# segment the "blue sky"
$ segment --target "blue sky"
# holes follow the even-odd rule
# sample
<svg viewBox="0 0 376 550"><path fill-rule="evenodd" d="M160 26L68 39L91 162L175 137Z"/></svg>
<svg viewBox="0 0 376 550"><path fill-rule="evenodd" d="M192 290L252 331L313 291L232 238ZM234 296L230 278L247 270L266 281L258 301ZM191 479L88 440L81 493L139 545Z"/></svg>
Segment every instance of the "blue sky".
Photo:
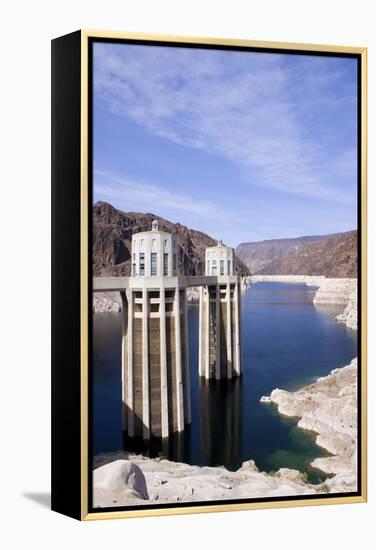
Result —
<svg viewBox="0 0 376 550"><path fill-rule="evenodd" d="M96 43L94 47L94 200L107 201L123 211L150 212L205 232L235 247L239 242L346 231L356 228L356 152L357 142L356 119L357 105L356 60L349 58L307 56Z"/></svg>

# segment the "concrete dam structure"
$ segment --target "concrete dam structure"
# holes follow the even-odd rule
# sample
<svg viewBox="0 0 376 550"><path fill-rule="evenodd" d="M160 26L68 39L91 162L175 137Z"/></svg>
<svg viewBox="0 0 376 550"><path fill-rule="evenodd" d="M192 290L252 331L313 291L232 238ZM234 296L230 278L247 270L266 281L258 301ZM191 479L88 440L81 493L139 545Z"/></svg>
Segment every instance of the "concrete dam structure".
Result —
<svg viewBox="0 0 376 550"><path fill-rule="evenodd" d="M241 374L240 323L240 277L233 274L234 250L221 244L206 249L205 276L191 276L177 275L177 247L175 235L159 230L156 219L150 231L133 234L132 239L132 277L104 277L94 278L93 292L119 291L122 299L122 377L123 429L128 437L146 440L153 438L168 438L172 433L181 432L191 421L187 307L186 288L198 287L200 292L199 353L199 375L208 379L232 378Z"/></svg>

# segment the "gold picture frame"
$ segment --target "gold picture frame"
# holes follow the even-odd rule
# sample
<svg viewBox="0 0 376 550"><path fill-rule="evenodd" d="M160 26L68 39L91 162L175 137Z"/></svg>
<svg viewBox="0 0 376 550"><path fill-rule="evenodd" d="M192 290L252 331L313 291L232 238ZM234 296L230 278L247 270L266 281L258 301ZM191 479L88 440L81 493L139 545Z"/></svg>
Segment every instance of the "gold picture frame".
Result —
<svg viewBox="0 0 376 550"><path fill-rule="evenodd" d="M119 32L92 30L81 30L66 37L74 36L72 50L64 51L64 37L53 40L53 62L55 66L53 73L53 89L58 96L62 86L59 79L64 73L64 59L70 55L79 56L76 74L80 74L79 91L80 100L78 105L80 134L74 155L79 154L79 170L76 162L71 173L80 180L79 203L79 318L80 333L79 338L79 366L79 417L74 421L79 422L79 469L80 485L72 511L67 503L68 498L64 493L64 483L58 483L56 479L62 476L60 460L57 455L62 450L56 442L64 427L64 419L60 417L61 401L55 396L53 431L53 509L84 521L107 519L232 511L318 505L366 502L367 498L367 316L367 164L367 48L357 47L232 39ZM89 264L90 231L89 222L90 175L89 158L89 42L96 39L143 41L148 44L156 43L222 46L284 51L324 52L330 54L354 54L359 56L361 77L358 97L360 101L360 172L361 176L360 195L361 201L360 208L361 296L360 310L361 334L360 348L361 360L361 406L359 410L361 425L360 441L361 453L361 486L358 494L351 496L336 496L328 498L290 498L285 500L236 503L209 503L202 506L191 505L183 507L179 505L122 511L90 511L89 500L89 473L88 436L90 416L89 411L89 365L90 355L88 334L90 305ZM56 329L56 343L52 361L55 365L55 388L58 393L59 374L62 365L57 365L56 355L63 352L57 341L63 329L60 324ZM63 156L73 152L59 153L61 145L53 140L53 165L64 161ZM65 181L53 166L53 186L62 187ZM59 132L58 115L54 115L53 105L53 131ZM53 236L53 246L59 237L57 228ZM55 276L58 277L59 266L57 261ZM55 109L62 109L57 100ZM74 410L77 414L77 400ZM58 223L55 215L55 228Z"/></svg>

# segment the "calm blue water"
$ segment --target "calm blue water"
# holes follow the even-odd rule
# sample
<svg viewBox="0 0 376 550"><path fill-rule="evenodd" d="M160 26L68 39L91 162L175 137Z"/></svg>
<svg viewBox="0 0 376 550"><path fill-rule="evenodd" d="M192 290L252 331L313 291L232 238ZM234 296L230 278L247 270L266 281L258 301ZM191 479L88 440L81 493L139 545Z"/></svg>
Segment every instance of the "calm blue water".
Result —
<svg viewBox="0 0 376 550"><path fill-rule="evenodd" d="M220 382L204 382L198 378L198 303L188 306L192 413L192 425L184 434L171 439L168 448L148 450L151 455L161 454L171 459L199 465L223 465L235 471L244 461L253 458L260 469L269 471L284 467L296 468L307 473L312 482L322 481L322 474L308 466L312 459L328 454L314 444L314 435L296 427L296 420L281 417L273 406L260 404L260 395L268 395L276 387L293 390L350 362L357 354L356 333L335 322L335 317L342 309L331 306L313 306L312 301L315 290L303 285L275 283L257 283L242 296L242 334L243 374L240 379ZM123 447L121 424L121 314L110 313L94 315L93 438L93 454L118 450Z"/></svg>

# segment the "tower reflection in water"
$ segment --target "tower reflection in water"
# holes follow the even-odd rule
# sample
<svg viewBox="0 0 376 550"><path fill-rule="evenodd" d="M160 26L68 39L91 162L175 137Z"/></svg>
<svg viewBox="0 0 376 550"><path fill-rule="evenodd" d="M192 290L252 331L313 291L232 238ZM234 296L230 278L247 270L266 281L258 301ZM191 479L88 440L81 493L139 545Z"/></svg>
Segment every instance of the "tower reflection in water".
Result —
<svg viewBox="0 0 376 550"><path fill-rule="evenodd" d="M232 471L240 466L241 451L240 447L241 421L241 377L237 379L216 381L200 379L200 399L201 445L204 463L212 466L223 465Z"/></svg>
<svg viewBox="0 0 376 550"><path fill-rule="evenodd" d="M165 458L177 462L211 466L224 466L232 471L239 468L241 464L241 389L242 377L234 379L217 381L213 380L199 379L197 390L197 409L193 415L198 419L194 429L188 426L184 432L171 434L167 439L153 438L149 441L135 438L124 440L124 447L128 452L141 453L145 456Z"/></svg>

